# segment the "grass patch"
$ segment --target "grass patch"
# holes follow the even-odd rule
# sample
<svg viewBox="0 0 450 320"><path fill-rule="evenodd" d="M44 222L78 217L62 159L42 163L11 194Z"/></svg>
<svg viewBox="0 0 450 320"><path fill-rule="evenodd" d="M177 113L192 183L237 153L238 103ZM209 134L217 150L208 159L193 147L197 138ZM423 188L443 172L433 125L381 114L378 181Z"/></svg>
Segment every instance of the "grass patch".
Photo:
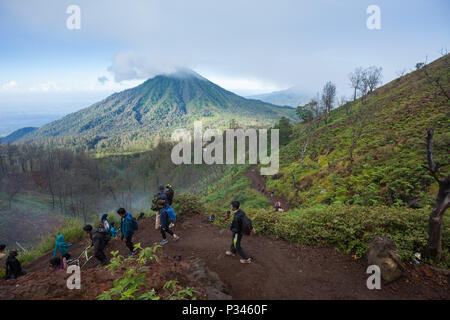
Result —
<svg viewBox="0 0 450 320"><path fill-rule="evenodd" d="M78 240L82 237L84 233L83 228L83 223L81 220L73 219L66 219L61 227L58 228L53 232L43 237L39 243L39 244L27 251L20 253L19 258L20 263L25 266L30 263L37 258L53 250L55 245L57 235L64 235L66 243L72 243Z"/></svg>

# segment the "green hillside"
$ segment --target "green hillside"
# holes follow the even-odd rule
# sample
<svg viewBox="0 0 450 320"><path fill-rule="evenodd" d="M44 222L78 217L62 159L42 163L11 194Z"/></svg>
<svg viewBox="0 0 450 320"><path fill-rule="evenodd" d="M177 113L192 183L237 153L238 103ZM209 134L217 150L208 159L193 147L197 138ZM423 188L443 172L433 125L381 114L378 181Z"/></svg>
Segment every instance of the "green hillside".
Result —
<svg viewBox="0 0 450 320"><path fill-rule="evenodd" d="M288 144L280 149L280 172L266 179L266 196L256 191L249 175L251 167L239 167L231 169L225 176L214 184L208 186L204 200L210 212L217 212L219 224L227 225L225 214L231 200L239 200L244 210L253 221L258 233L302 244L333 246L359 258L365 254L374 236L386 236L394 241L401 257L407 260L413 259L416 252L423 252L428 242L428 219L434 205L438 189L437 184L424 167L426 163L426 152L425 141L428 128L435 128L434 147L434 160L441 164L441 172L448 175L450 162L450 109L446 93L450 92L448 55L427 66L391 82L369 94L365 100L359 99L333 111L326 125L323 118L295 125ZM442 224L442 239L443 257L439 266L450 268L450 217L445 215ZM275 214L268 197L272 190L283 206L288 202L290 208L287 212ZM439 85L429 80L439 79Z"/></svg>
<svg viewBox="0 0 450 320"><path fill-rule="evenodd" d="M437 186L422 165L426 164L426 149L424 145L427 128L434 128L436 133L434 149L436 160L443 165L442 170L448 172L450 145L450 114L449 101L441 92L437 85L429 81L425 74L425 70L421 69L389 83L370 94L365 101L359 99L333 111L327 126L320 119L312 124L299 124L294 131L291 142L280 152L280 173L268 180L268 188L285 197L295 206L313 206L319 204L357 204L366 206L377 205L421 207L433 203L437 192ZM450 70L447 62L442 58L426 67L431 76L440 75L443 88L448 92L450 88L449 79ZM306 140L307 146L302 165L301 159ZM355 145L351 161L350 151L353 141Z"/></svg>
<svg viewBox="0 0 450 320"><path fill-rule="evenodd" d="M87 108L72 114L42 127L25 137L21 141L51 138L65 138L84 139L86 144L96 146L102 144L106 147L111 144L116 145L115 140L132 141L143 139L152 140L157 132L165 134L178 127L191 127L194 121L202 120L205 126L213 126L219 129L227 128L231 120L235 119L239 125L267 126L272 124L283 116L295 119L295 109L273 105L257 100L249 100L225 90L190 70L183 70L170 75L160 75L150 79L137 87L115 94Z"/></svg>
<svg viewBox="0 0 450 320"><path fill-rule="evenodd" d="M0 143L13 143L28 134L38 129L39 128L33 127L26 127L15 131L7 136L2 138L0 138Z"/></svg>

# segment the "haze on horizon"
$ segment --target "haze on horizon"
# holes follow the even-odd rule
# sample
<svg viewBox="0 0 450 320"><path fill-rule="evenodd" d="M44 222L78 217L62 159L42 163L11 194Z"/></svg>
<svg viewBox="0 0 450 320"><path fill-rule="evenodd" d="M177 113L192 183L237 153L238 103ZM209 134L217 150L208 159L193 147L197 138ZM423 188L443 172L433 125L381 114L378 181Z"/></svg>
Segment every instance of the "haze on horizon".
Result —
<svg viewBox="0 0 450 320"><path fill-rule="evenodd" d="M203 0L137 1L68 1L42 0L30 2L23 0L0 0L0 71L0 135L11 132L11 117L49 116L56 117L87 107L111 94L137 85L157 74L171 72L180 67L189 68L226 89L245 96L282 90L293 86L303 88L304 94L315 95L328 80L337 84L338 96L351 94L347 75L357 67L374 65L383 67L383 83L396 79L399 70L411 70L417 62L439 58L441 49L449 48L450 31L448 19L450 3L443 0L435 1L415 0L411 1L365 0L342 1L332 0L309 1L287 0L276 1L235 0L215 2ZM374 4L381 8L381 30L369 30L366 25L367 7ZM81 10L81 30L69 30L66 25L68 5L77 4Z"/></svg>

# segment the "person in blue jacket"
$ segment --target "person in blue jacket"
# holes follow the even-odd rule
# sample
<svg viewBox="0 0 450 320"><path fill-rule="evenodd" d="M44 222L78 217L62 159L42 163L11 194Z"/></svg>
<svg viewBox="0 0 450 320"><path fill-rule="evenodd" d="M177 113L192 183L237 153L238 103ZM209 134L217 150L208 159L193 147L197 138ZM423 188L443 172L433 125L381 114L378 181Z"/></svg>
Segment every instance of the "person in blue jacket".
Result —
<svg viewBox="0 0 450 320"><path fill-rule="evenodd" d="M64 235L58 235L57 238L54 250L53 256L55 257L58 251L60 252L63 258L70 259L70 255L67 249L73 245L65 243L64 239Z"/></svg>
<svg viewBox="0 0 450 320"><path fill-rule="evenodd" d="M119 230L117 229L115 229L115 224L113 221L110 225L110 229L111 237L114 237L112 238L116 237L119 232Z"/></svg>
<svg viewBox="0 0 450 320"><path fill-rule="evenodd" d="M134 254L134 245L132 241L132 238L134 234L133 220L132 216L128 213L126 211L124 208L120 208L117 212L121 217L121 225L120 229L122 235L121 240L126 243L126 245L130 251L129 257L130 256Z"/></svg>
<svg viewBox="0 0 450 320"><path fill-rule="evenodd" d="M164 200L159 200L157 203L159 209L160 219L160 231L163 238L163 240L159 244L164 245L168 243L168 241L166 238L166 232L173 236L174 240L174 241L178 241L181 238L178 236L170 230L170 226L171 220L169 213L169 208L172 208L168 206L167 207Z"/></svg>

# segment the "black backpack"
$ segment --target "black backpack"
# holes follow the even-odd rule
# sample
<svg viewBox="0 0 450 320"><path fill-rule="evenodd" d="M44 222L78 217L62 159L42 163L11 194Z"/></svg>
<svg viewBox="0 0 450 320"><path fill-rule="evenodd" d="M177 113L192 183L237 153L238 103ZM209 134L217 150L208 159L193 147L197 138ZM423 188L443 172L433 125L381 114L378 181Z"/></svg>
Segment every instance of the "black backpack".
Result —
<svg viewBox="0 0 450 320"><path fill-rule="evenodd" d="M132 217L132 227L134 231L138 230L139 227L138 222L136 218Z"/></svg>
<svg viewBox="0 0 450 320"><path fill-rule="evenodd" d="M152 203L151 210L154 211L158 211L159 209L157 205L157 201L159 200L159 197L155 197L152 199Z"/></svg>
<svg viewBox="0 0 450 320"><path fill-rule="evenodd" d="M159 208L157 204L158 200L162 199L161 198L161 193L157 192L159 193L155 194L152 200L152 205L151 210L154 211L159 211Z"/></svg>
<svg viewBox="0 0 450 320"><path fill-rule="evenodd" d="M252 221L245 215L243 215L242 220L242 233L245 235L250 235L253 229Z"/></svg>

